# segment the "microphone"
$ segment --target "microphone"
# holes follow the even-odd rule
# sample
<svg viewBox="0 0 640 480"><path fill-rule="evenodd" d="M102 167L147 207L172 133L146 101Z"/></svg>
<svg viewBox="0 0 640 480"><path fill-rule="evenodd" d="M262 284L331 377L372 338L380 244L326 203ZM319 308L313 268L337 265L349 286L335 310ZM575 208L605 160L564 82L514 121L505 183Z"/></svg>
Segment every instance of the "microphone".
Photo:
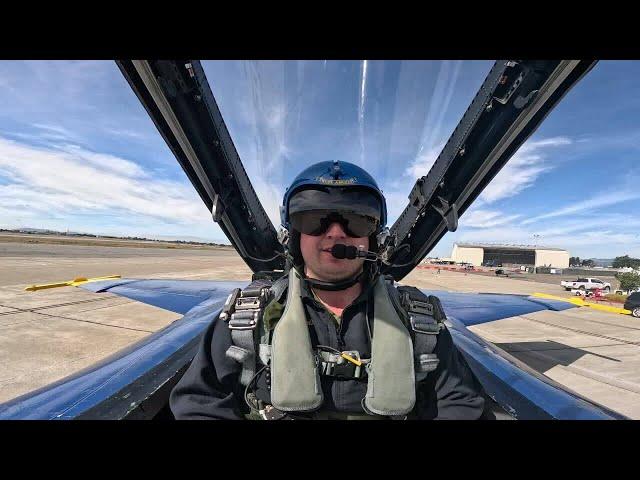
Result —
<svg viewBox="0 0 640 480"><path fill-rule="evenodd" d="M336 258L341 259L349 259L364 258L368 260L375 260L379 257L375 252L367 251L363 249L359 249L352 245L348 246L343 244L334 244L331 250L331 254Z"/></svg>

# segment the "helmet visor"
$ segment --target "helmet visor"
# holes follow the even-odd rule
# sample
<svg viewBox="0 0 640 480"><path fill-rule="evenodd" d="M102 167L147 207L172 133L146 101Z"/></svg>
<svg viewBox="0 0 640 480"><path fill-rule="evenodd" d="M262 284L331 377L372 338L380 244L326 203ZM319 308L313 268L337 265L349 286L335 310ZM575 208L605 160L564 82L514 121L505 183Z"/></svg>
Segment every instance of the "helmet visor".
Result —
<svg viewBox="0 0 640 480"><path fill-rule="evenodd" d="M339 188L317 186L294 193L289 200L289 216L301 212L322 210L356 214L371 217L380 220L382 208L380 199L368 189L355 187L353 188Z"/></svg>
<svg viewBox="0 0 640 480"><path fill-rule="evenodd" d="M346 234L351 237L367 237L373 234L377 230L378 224L378 220L369 216L345 212L340 212L325 210L315 210L302 212L291 214L291 224L294 229L307 235L317 236L325 233L331 224L336 222L340 224Z"/></svg>

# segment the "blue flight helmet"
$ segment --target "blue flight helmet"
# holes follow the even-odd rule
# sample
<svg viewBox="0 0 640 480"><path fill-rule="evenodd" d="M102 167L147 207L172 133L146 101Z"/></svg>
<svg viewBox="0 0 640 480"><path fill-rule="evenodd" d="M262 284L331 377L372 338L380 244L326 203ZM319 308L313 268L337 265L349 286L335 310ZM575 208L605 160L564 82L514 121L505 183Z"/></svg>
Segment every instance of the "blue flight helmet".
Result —
<svg viewBox="0 0 640 480"><path fill-rule="evenodd" d="M299 174L285 192L280 212L282 226L291 232L290 214L308 208L292 199L305 190L315 190L324 191L329 193L318 198L322 203L315 206L316 209L330 209L349 210L353 212L374 217L379 221L377 234L386 226L387 214L386 202L383 194L373 177L359 166L348 162L335 160L319 162L308 167Z"/></svg>
<svg viewBox="0 0 640 480"><path fill-rule="evenodd" d="M300 273L303 261L299 247L300 233L293 228L291 221L291 215L302 212L315 210L334 211L344 214L352 213L376 219L375 231L370 235L370 249L381 248L380 242L385 236L387 216L386 202L383 194L373 177L362 168L352 163L341 161L324 161L312 165L301 172L286 190L280 210L282 228L279 233L279 239L287 251L289 260ZM337 290L348 287L361 277L335 283L307 279L316 287L331 290ZM365 269L370 278L378 271L369 261Z"/></svg>

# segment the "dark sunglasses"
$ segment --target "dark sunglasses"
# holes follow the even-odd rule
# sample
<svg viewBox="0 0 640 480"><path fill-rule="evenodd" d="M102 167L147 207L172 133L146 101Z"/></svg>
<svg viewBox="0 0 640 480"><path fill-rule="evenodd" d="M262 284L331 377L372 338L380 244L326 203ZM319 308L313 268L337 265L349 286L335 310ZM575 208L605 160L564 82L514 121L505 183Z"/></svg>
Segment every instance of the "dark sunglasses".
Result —
<svg viewBox="0 0 640 480"><path fill-rule="evenodd" d="M324 234L332 223L336 222L340 224L346 234L351 237L367 237L373 234L376 230L378 226L378 221L374 218L363 215L351 213L338 213L334 211L326 211L319 210L296 213L291 215L291 223L293 228L298 231L307 235L318 236Z"/></svg>

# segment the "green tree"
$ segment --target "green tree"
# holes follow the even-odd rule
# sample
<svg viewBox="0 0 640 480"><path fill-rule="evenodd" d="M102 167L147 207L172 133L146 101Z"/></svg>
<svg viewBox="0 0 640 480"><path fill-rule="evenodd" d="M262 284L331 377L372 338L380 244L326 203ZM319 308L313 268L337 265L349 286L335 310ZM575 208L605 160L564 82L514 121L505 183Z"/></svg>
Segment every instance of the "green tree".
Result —
<svg viewBox="0 0 640 480"><path fill-rule="evenodd" d="M581 265L587 267L593 267L595 266L595 262L593 260L589 259L584 259L586 260L582 260Z"/></svg>
<svg viewBox="0 0 640 480"><path fill-rule="evenodd" d="M577 266L581 265L581 261L579 257L570 257L569 261L569 265L572 266Z"/></svg>
<svg viewBox="0 0 640 480"><path fill-rule="evenodd" d="M636 268L640 267L640 259L631 257L627 255L623 255L625 256L620 256L615 258L612 265L615 268L622 268L627 267Z"/></svg>
<svg viewBox="0 0 640 480"><path fill-rule="evenodd" d="M614 276L619 280L620 284L620 289L626 291L638 288L640 287L640 274L635 273L631 272L625 273L619 273Z"/></svg>

